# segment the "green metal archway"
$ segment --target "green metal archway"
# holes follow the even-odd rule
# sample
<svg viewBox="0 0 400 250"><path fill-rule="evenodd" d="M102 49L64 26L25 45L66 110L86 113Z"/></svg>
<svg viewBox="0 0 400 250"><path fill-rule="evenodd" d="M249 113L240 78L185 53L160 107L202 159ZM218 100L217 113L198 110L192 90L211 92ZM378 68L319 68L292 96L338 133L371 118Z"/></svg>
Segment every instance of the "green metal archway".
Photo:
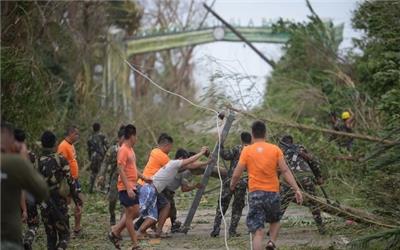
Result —
<svg viewBox="0 0 400 250"><path fill-rule="evenodd" d="M128 66L122 59L128 59L134 55L155 52L188 46L194 46L214 42L224 41L227 42L243 42L234 33L227 29L220 26L214 27L195 30L183 31L179 32L173 31L165 33L156 33L140 37L126 38L125 33L122 29L114 28L110 28L107 38L108 45L107 48L107 56L102 87L103 93L112 93L112 104L115 111L121 110L132 117L132 101L131 88L128 80L129 76L129 70ZM271 26L261 26L257 27L235 27L247 40L253 43L265 43L284 44L290 39L289 34L284 32L274 32ZM339 45L342 40L343 29L344 25L342 24L334 27L335 40ZM102 105L107 105L106 100Z"/></svg>

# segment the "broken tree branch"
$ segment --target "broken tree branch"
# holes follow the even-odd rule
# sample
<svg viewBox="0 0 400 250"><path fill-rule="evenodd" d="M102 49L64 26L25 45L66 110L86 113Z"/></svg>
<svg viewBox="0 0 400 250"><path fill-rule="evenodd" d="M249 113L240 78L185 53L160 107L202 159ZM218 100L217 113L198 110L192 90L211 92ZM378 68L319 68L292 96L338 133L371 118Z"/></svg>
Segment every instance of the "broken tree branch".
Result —
<svg viewBox="0 0 400 250"><path fill-rule="evenodd" d="M372 136L353 133L349 133L340 131L312 126L302 124L294 123L279 121L268 118L259 118L252 114L248 112L244 111L231 107L226 107L231 110L252 118L258 120L262 120L262 121L271 123L278 124L285 127L289 127L306 130L313 131L318 131L322 133L332 134L349 137L357 139L371 141L389 145L400 144L400 142L398 141L394 141L377 137Z"/></svg>

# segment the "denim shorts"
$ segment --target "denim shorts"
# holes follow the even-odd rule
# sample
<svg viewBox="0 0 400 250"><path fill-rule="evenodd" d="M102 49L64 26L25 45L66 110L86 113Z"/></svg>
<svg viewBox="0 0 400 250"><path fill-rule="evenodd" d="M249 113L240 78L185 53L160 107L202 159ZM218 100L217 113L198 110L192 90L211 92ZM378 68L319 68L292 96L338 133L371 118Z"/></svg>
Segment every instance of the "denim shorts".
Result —
<svg viewBox="0 0 400 250"><path fill-rule="evenodd" d="M140 187L139 197L140 211L140 215L144 218L150 218L156 221L158 220L157 198L157 193L156 188L151 184L147 184L147 183Z"/></svg>
<svg viewBox="0 0 400 250"><path fill-rule="evenodd" d="M131 207L139 204L139 200L138 195L136 190L133 190L135 194L135 197L133 198L129 197L126 190L121 190L123 191L119 191L119 199L121 204L125 207Z"/></svg>
<svg viewBox="0 0 400 250"><path fill-rule="evenodd" d="M264 223L274 223L280 221L280 196L278 192L256 191L249 193L249 209L247 217L247 225L249 232L253 233L259 229L264 228Z"/></svg>

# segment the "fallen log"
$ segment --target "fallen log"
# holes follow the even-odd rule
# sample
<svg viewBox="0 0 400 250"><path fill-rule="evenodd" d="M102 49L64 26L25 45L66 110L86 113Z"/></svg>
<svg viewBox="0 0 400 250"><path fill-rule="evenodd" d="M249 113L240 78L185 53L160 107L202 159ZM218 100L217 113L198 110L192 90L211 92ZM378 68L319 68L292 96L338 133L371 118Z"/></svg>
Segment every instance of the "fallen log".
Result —
<svg viewBox="0 0 400 250"><path fill-rule="evenodd" d="M376 215L366 212L366 211L350 207L335 203L330 202L330 204L325 200L319 197L313 196L305 192L302 192L305 202L310 201L314 202L319 206L320 210L334 216L337 216L346 219L352 220L359 223L370 225L376 225L388 228L398 228L400 224L398 222L388 221L385 219Z"/></svg>

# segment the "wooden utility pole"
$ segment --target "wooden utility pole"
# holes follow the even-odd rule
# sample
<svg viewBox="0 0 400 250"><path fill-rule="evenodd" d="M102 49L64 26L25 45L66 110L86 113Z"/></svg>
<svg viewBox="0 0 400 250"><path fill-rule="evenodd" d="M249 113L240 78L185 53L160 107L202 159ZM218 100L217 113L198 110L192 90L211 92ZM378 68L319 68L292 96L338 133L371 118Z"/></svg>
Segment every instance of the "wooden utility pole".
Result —
<svg viewBox="0 0 400 250"><path fill-rule="evenodd" d="M275 68L275 62L269 59L262 53L250 42L239 32L231 25L227 22L220 16L208 6L204 3L203 4L203 5L207 10L208 11L219 20L229 29L240 39L245 43L266 62L273 68Z"/></svg>
<svg viewBox="0 0 400 250"><path fill-rule="evenodd" d="M182 232L186 233L189 231L191 223L198 207L206 187L211 174L213 170L217 164L218 154L220 146L221 144L222 146L228 134L233 122L235 118L234 112L230 111L222 131L220 137L220 145L218 141L214 149L211 157L211 161L204 172L201 183L203 188L198 189L189 211L182 228Z"/></svg>

